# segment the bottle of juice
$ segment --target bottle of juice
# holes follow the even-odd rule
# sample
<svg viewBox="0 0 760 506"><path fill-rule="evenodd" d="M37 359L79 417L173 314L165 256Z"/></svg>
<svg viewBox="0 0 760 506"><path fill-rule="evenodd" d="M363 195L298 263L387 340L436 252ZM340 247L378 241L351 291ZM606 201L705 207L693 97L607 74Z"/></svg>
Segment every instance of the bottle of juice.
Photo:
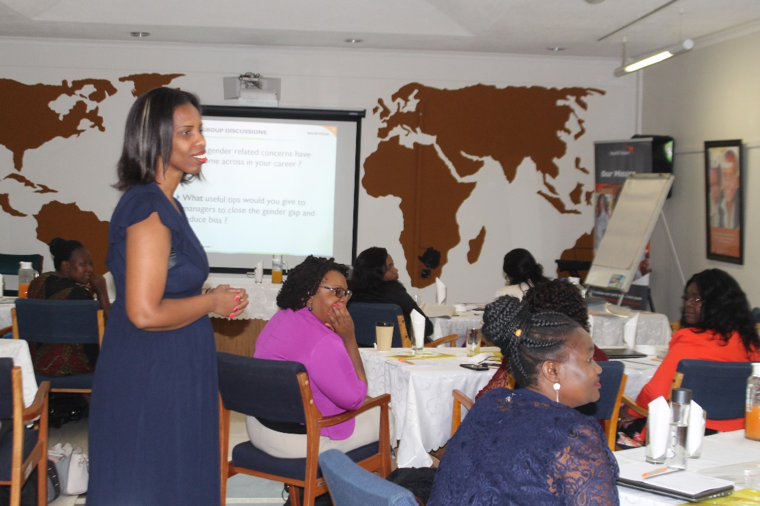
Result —
<svg viewBox="0 0 760 506"><path fill-rule="evenodd" d="M20 267L18 273L18 298L26 298L29 285L39 274L32 268L32 262L20 262Z"/></svg>
<svg viewBox="0 0 760 506"><path fill-rule="evenodd" d="M760 440L760 363L752 363L752 375L747 379L746 402L745 425L745 437L749 439Z"/></svg>

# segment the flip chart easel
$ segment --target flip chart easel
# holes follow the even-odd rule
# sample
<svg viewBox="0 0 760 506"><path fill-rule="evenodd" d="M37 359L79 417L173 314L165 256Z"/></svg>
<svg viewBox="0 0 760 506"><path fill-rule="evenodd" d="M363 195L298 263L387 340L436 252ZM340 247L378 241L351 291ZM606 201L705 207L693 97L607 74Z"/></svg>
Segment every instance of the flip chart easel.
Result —
<svg viewBox="0 0 760 506"><path fill-rule="evenodd" d="M669 174L655 173L653 174L630 174L624 184L604 236L600 244L585 281L587 285L608 289L618 290L622 297L630 288L646 246L649 241L675 176Z"/></svg>

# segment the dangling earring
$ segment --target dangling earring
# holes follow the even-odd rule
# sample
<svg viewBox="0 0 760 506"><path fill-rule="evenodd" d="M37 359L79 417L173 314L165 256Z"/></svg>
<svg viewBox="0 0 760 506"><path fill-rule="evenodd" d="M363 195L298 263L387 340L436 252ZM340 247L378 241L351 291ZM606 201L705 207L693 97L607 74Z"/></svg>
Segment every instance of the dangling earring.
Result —
<svg viewBox="0 0 760 506"><path fill-rule="evenodd" d="M553 389L555 390L556 396L556 402L559 403L559 391L561 387L560 383L559 382L555 382L553 385Z"/></svg>
<svg viewBox="0 0 760 506"><path fill-rule="evenodd" d="M313 309L311 305L308 306L308 311L313 312Z"/></svg>

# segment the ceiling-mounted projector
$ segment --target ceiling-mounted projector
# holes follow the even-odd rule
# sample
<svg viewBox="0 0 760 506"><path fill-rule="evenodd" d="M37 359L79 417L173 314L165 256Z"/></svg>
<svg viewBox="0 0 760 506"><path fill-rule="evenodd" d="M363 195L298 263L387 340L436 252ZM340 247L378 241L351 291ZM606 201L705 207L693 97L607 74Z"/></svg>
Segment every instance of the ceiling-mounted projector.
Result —
<svg viewBox="0 0 760 506"><path fill-rule="evenodd" d="M223 77L224 99L237 99L243 105L258 107L279 107L281 80L280 78L263 78L260 74L249 72L236 77Z"/></svg>

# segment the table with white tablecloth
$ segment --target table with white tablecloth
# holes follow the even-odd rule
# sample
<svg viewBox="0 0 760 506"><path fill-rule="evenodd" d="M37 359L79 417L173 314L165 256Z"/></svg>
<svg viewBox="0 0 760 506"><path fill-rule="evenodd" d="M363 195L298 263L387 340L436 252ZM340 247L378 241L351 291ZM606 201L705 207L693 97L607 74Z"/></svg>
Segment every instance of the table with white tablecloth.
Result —
<svg viewBox="0 0 760 506"><path fill-rule="evenodd" d="M28 407L33 403L38 388L27 341L23 340L7 339L0 339L0 357L13 358L14 366L21 367L24 404Z"/></svg>
<svg viewBox="0 0 760 506"><path fill-rule="evenodd" d="M750 469L756 476L760 470L760 442L745 439L743 430L718 434L704 438L702 456L698 459L687 459L687 470L703 475L734 481L736 490L746 486L743 470ZM661 506L682 505L685 501L619 486L618 489L621 505L652 506ZM645 462L645 447L635 449L615 452L614 454L620 466L630 462Z"/></svg>
<svg viewBox="0 0 760 506"><path fill-rule="evenodd" d="M435 350L447 354L454 354L456 358L436 358L421 360L409 359L413 365L388 356L411 353L409 349L394 349L389 352L378 352L372 349L360 349L368 381L368 395L375 396L387 393L391 395L391 412L394 419L396 435L399 441L397 456L398 467L429 467L433 462L428 453L445 445L450 436L453 404L452 390L458 389L472 398L486 385L495 372L493 368L486 371L473 371L458 366L466 360L466 350L459 348L442 348ZM493 351L497 348L483 348L482 352Z"/></svg>
<svg viewBox="0 0 760 506"><path fill-rule="evenodd" d="M14 307L15 297L0 297L0 329L8 327L12 325L11 310Z"/></svg>

